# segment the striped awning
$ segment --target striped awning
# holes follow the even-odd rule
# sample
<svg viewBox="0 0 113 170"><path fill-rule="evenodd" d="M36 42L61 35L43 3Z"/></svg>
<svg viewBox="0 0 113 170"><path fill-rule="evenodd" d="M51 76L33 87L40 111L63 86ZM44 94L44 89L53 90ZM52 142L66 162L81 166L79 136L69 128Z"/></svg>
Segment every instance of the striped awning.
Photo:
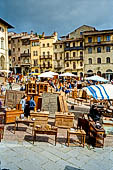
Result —
<svg viewBox="0 0 113 170"><path fill-rule="evenodd" d="M113 85L111 84L101 84L97 85L94 85L88 86L82 89L85 90L87 93L87 95L91 96L96 99L106 99L110 100L113 99Z"/></svg>

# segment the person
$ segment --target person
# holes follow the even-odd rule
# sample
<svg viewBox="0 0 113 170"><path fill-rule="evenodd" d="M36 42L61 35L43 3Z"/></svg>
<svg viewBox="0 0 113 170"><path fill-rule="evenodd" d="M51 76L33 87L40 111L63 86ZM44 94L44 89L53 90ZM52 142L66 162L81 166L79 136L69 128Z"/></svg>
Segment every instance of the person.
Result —
<svg viewBox="0 0 113 170"><path fill-rule="evenodd" d="M12 84L13 83L9 82L9 89L12 90Z"/></svg>
<svg viewBox="0 0 113 170"><path fill-rule="evenodd" d="M22 108L23 112L24 112L26 105L26 96L24 95L21 100L20 103L21 105L22 103Z"/></svg>
<svg viewBox="0 0 113 170"><path fill-rule="evenodd" d="M29 102L29 104L30 110L34 110L34 109L36 105L34 99L33 101L33 97L32 96Z"/></svg>

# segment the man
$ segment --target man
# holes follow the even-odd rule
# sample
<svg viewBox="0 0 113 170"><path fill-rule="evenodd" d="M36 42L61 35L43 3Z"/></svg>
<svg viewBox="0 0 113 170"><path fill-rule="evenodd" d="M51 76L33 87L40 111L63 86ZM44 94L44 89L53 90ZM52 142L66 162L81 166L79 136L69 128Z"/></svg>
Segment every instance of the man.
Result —
<svg viewBox="0 0 113 170"><path fill-rule="evenodd" d="M33 101L33 97L32 96L29 102L29 104L30 110L34 110L34 109L36 105L34 99Z"/></svg>

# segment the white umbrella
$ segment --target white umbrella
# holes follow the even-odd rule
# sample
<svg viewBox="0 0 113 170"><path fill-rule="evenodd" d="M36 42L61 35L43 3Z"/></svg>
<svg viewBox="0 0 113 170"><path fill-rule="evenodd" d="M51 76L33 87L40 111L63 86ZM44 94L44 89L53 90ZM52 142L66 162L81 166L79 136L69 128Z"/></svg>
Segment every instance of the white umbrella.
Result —
<svg viewBox="0 0 113 170"><path fill-rule="evenodd" d="M104 79L104 78L97 75L93 76L91 76L86 78L86 80L98 81L103 82L108 82L108 80Z"/></svg>
<svg viewBox="0 0 113 170"><path fill-rule="evenodd" d="M0 72L9 73L13 71L7 70L0 70Z"/></svg>
<svg viewBox="0 0 113 170"><path fill-rule="evenodd" d="M40 77L45 78L53 78L53 75L50 74L52 73L46 72L41 74L37 77L39 77L42 78Z"/></svg>
<svg viewBox="0 0 113 170"><path fill-rule="evenodd" d="M49 73L53 76L55 76L59 74L51 71L47 72Z"/></svg>
<svg viewBox="0 0 113 170"><path fill-rule="evenodd" d="M65 77L75 77L77 76L71 73L67 72L62 74L61 74L58 76Z"/></svg>

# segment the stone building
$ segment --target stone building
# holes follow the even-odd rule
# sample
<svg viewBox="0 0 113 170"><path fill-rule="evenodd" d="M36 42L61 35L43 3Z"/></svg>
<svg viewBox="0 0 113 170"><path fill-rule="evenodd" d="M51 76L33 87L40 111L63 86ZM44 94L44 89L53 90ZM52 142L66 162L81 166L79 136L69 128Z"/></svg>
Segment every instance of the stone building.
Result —
<svg viewBox="0 0 113 170"><path fill-rule="evenodd" d="M84 72L85 75L92 75L97 74L106 78L110 80L111 79L113 79L113 30L104 30L98 31L100 30L96 30L92 31L88 31L83 33L84 37Z"/></svg>
<svg viewBox="0 0 113 170"><path fill-rule="evenodd" d="M0 69L3 70L9 70L9 64L8 49L8 29L14 28L14 27L7 23L7 22L0 18Z"/></svg>
<svg viewBox="0 0 113 170"><path fill-rule="evenodd" d="M59 40L55 42L54 45L54 55L53 59L54 65L54 71L60 73L64 72L65 67L64 64L64 41L61 41Z"/></svg>

